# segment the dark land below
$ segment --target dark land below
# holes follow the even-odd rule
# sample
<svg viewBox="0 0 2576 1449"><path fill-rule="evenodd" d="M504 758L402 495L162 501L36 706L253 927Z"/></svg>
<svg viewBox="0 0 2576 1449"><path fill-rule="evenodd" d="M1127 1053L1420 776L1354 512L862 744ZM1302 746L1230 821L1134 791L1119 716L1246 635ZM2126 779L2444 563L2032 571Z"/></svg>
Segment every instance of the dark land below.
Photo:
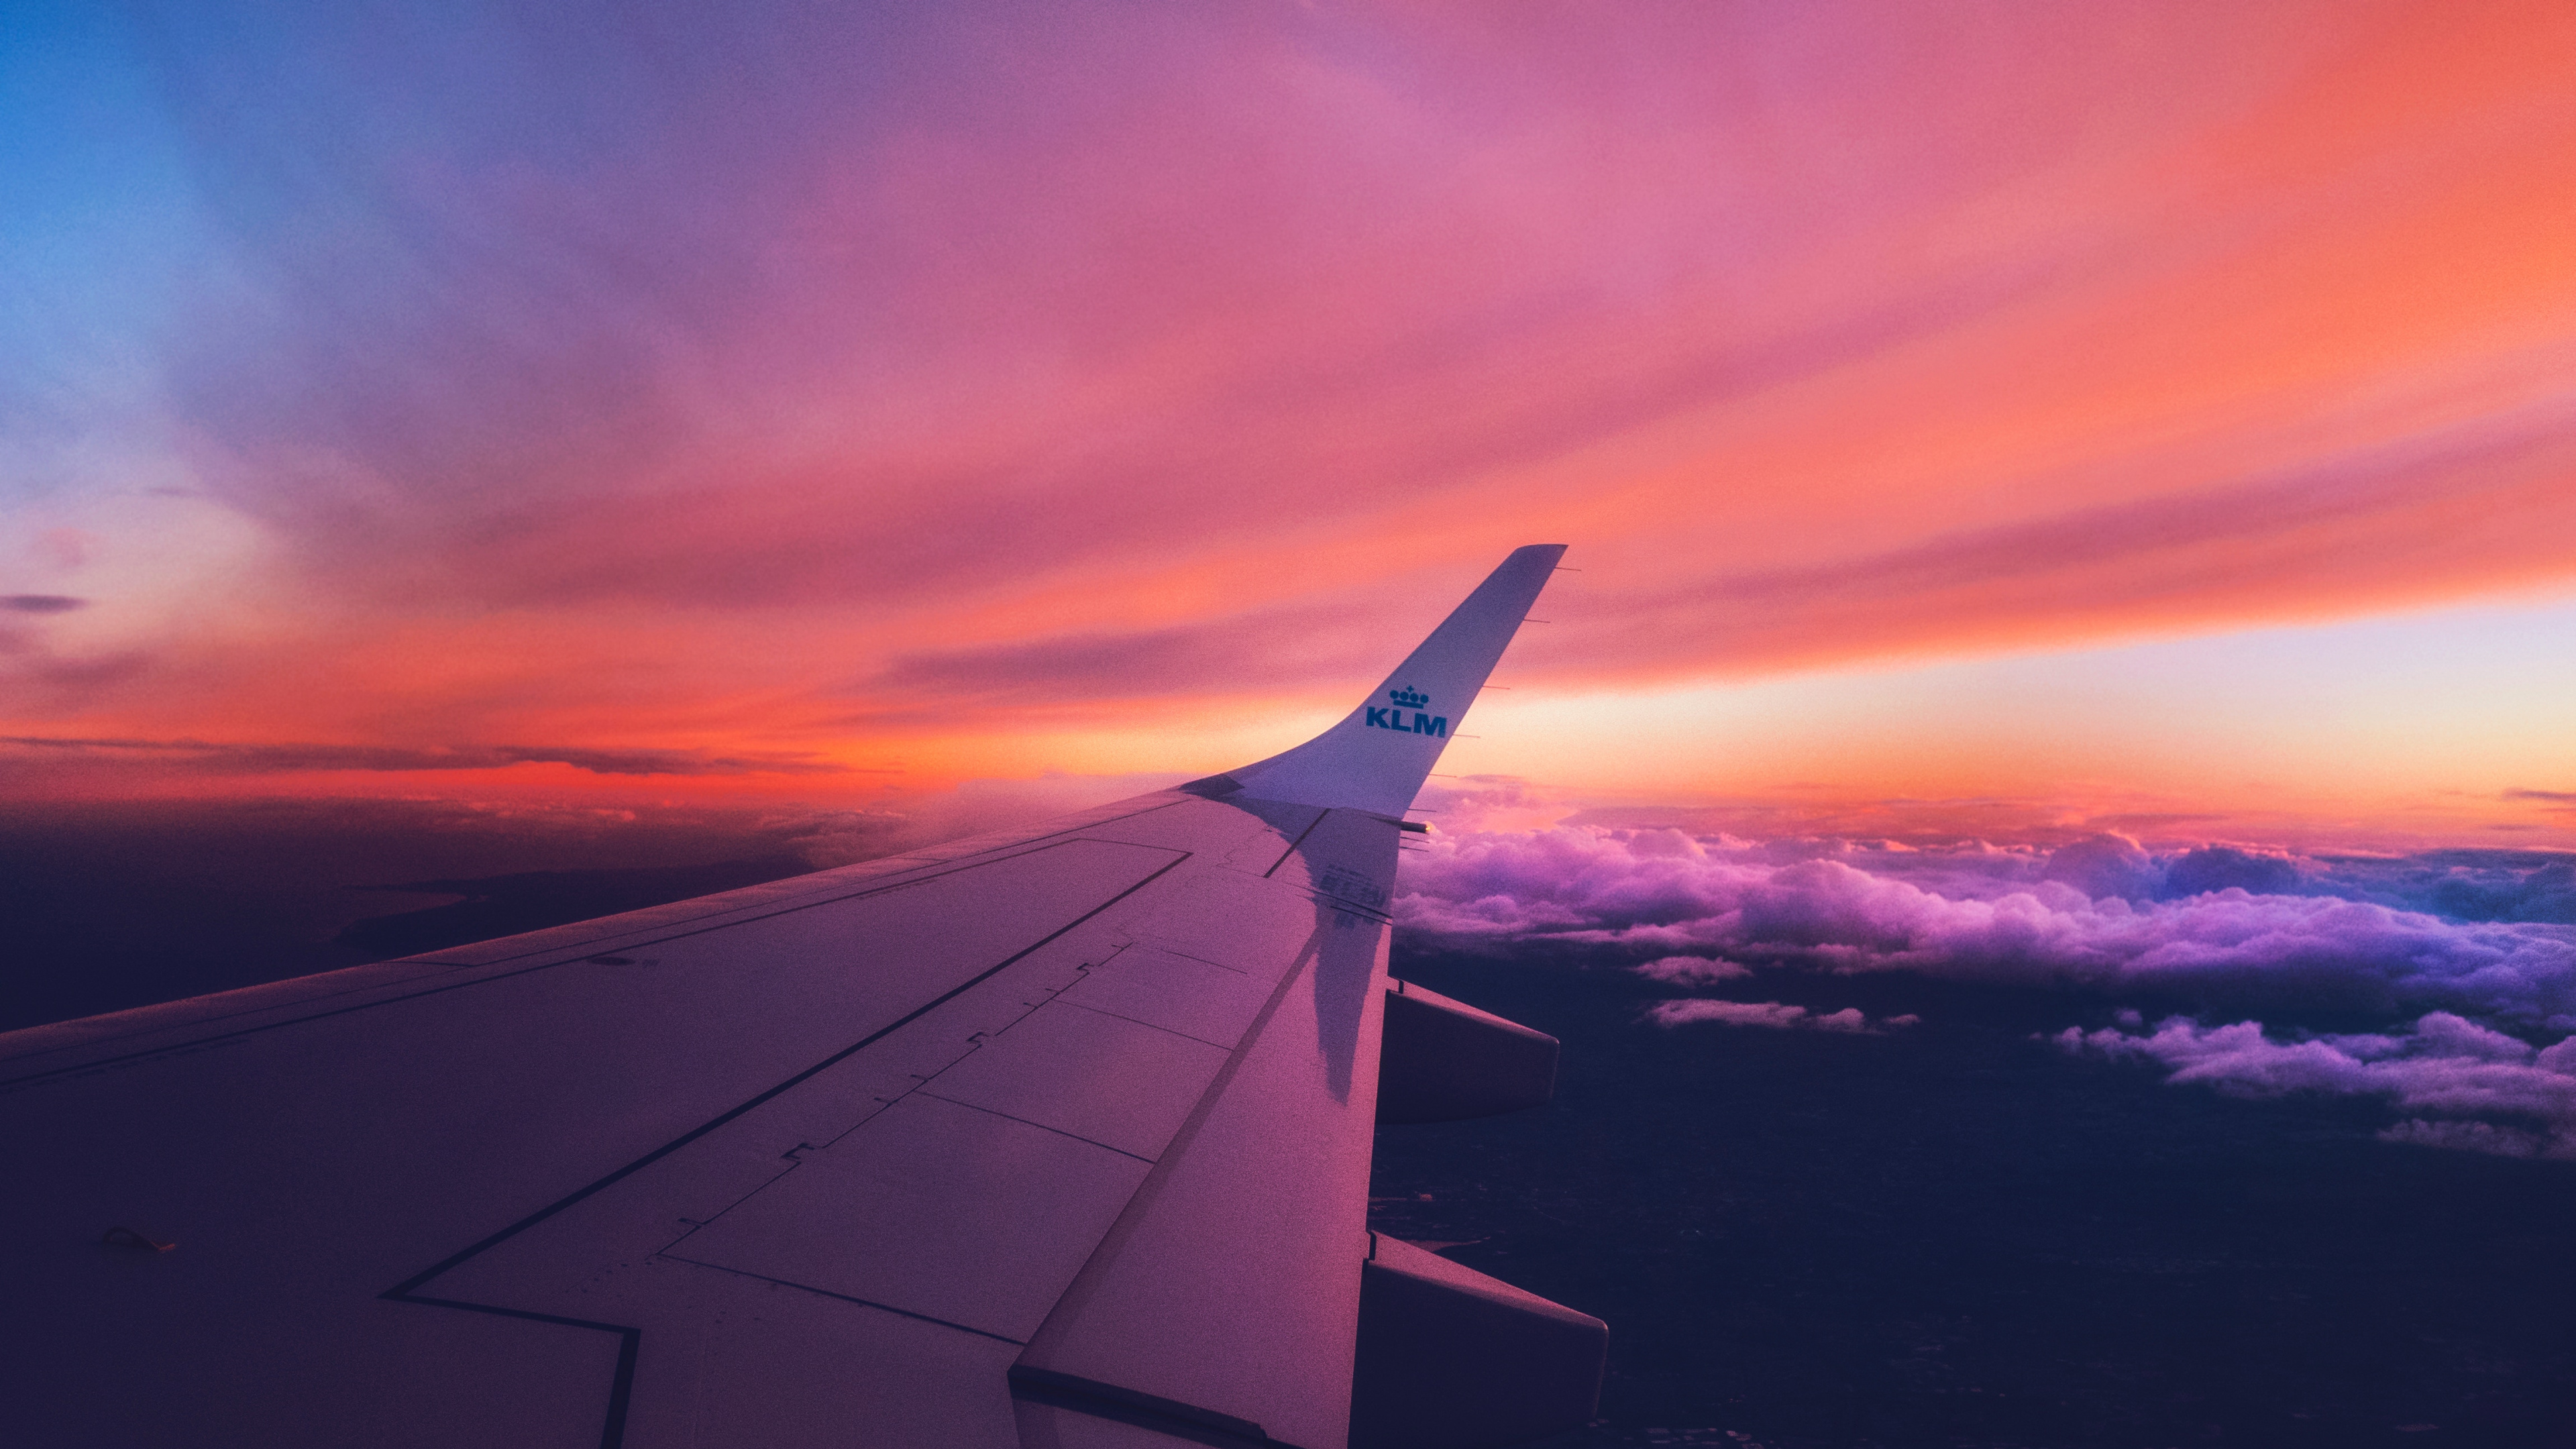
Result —
<svg viewBox="0 0 2576 1449"><path fill-rule="evenodd" d="M2410 1147L2376 1140L2389 1115L2375 1101L2302 1096L2249 1100L2162 1082L2158 1068L2073 1059L2032 1035L2105 1020L2112 1005L2066 993L1934 982L1917 977L1768 978L1732 995L1924 1017L1923 1025L1884 1036L1639 1022L1646 1005L1671 994L1626 972L1399 948L1396 973L1562 1038L1557 1100L1513 1118L1380 1129L1372 1191L1374 1225L1595 1316L1613 1328L1601 1423L1560 1445L1907 1446L2572 1446L2576 1429L2576 1165Z"/></svg>

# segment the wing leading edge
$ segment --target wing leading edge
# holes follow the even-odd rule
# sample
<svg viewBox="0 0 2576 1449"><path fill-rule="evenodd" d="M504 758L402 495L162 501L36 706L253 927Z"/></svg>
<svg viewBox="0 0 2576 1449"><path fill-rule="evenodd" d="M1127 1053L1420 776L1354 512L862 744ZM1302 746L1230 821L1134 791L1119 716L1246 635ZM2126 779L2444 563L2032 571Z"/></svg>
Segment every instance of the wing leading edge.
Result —
<svg viewBox="0 0 2576 1449"><path fill-rule="evenodd" d="M0 1141L18 1182L0 1222L31 1271L8 1310L28 1348L0 1366L30 1443L789 1445L831 1443L1022 1445L1508 1443L1588 1418L1602 1365L1600 1324L1365 1230L1373 1124L1521 1107L1546 1096L1553 1042L1415 988L1391 1016L1386 960L1400 816L1562 552L1518 550L1359 709L1309 744L1225 775L1022 830L546 932L0 1037ZM1382 1115L1381 1072L1407 1084Z"/></svg>

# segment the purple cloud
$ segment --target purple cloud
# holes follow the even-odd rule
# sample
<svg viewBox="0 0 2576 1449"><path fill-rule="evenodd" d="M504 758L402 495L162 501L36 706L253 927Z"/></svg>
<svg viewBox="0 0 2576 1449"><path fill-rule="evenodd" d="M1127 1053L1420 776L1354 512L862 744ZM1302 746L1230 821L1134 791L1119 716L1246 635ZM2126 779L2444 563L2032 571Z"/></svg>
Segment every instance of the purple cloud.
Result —
<svg viewBox="0 0 2576 1449"><path fill-rule="evenodd" d="M1784 1029L1807 1023L1809 1013L1805 1008L1773 1001L1748 1003L1701 999L1683 999L1660 1002L1648 1010L1649 1019L1663 1026L1676 1026L1696 1022L1714 1022L1731 1025Z"/></svg>
<svg viewBox="0 0 2576 1449"><path fill-rule="evenodd" d="M2097 849L2077 857L2077 870L2054 870L2054 852L1976 844L1938 852L1838 841L1708 842L1674 831L1559 829L1443 839L1407 861L1399 918L1415 930L1452 940L1537 938L1741 963L1797 964L1837 972L1911 970L1963 980L2081 983L2103 989L2186 989L2208 995L2392 1012L2440 1007L2560 1031L2576 1029L2576 929L2548 922L2463 920L2356 895L2260 893L2233 884L2175 899L2137 900L2051 878L2075 873L2094 886L2136 864ZM2324 865L2240 851L2196 851L2168 864L2168 874L2208 859L2207 876L2238 872L2317 890ZM2460 877L2437 871L2408 887L2427 895ZM2522 871L2527 879L2559 869L2559 862Z"/></svg>
<svg viewBox="0 0 2576 1449"><path fill-rule="evenodd" d="M1696 986L1749 977L1755 974L1749 966L1721 958L1684 955L1673 955L1644 963L1634 968L1638 973L1665 984L1681 986Z"/></svg>
<svg viewBox="0 0 2576 1449"><path fill-rule="evenodd" d="M2179 1081L2239 1092L2319 1092L2382 1097L2406 1115L2387 1140L2519 1155L2576 1156L2576 1035L2540 1048L2512 1033L2576 1033L2576 928L2567 909L2576 862L2548 852L2442 850L2405 858L2312 856L2216 845L2159 857L2124 837L2101 837L2052 848L1970 842L1935 850L1852 840L1699 838L1675 829L1559 828L1438 838L1406 860L1397 916L1410 929L1453 943L1550 940L1646 959L1632 969L1653 982L1684 989L1737 984L1783 968L1840 975L1901 970L1958 980L2194 995L2243 1008L2377 1012L2394 1023L2386 1033L2270 1035L2253 1019L2212 1027L2178 1016L2149 1029L2134 1010L2100 1032L2070 1028L2055 1040L2074 1053L2159 1062ZM1785 1003L1684 998L1653 1005L1649 1022L1872 1032L1910 1020L1871 1021L1854 1008L1823 1015Z"/></svg>
<svg viewBox="0 0 2576 1449"><path fill-rule="evenodd" d="M2238 1094L2265 1095L2300 1092L2382 1096L2412 1117L2380 1134L2387 1140L2513 1155L2576 1159L2576 1036L2543 1050L2450 1013L2428 1012L2405 1032L2273 1038L2257 1020L2207 1028L2184 1016L2166 1019L2152 1033L2070 1028L2053 1039L2064 1051L2120 1059L2146 1059L2171 1067L2173 1083L2200 1083Z"/></svg>
<svg viewBox="0 0 2576 1449"><path fill-rule="evenodd" d="M1813 1014L1806 1008L1774 1001L1751 1003L1704 999L1679 999L1657 1003L1648 1010L1647 1019L1666 1028L1703 1022L1777 1029L1808 1029L1859 1034L1878 1034L1887 1029L1918 1025L1920 1018L1910 1014L1873 1021L1857 1008L1845 1008L1831 1013Z"/></svg>

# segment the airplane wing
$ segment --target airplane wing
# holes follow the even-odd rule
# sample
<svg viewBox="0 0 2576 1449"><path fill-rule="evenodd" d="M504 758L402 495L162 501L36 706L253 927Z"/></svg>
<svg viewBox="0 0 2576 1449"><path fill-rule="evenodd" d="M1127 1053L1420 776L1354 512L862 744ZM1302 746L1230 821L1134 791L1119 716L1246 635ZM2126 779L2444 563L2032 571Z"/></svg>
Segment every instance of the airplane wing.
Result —
<svg viewBox="0 0 2576 1449"><path fill-rule="evenodd" d="M1518 549L1352 714L1308 744L1242 769L1026 829L524 936L0 1036L0 1236L9 1260L0 1434L32 1445L935 1446L1454 1445L1509 1442L1582 1424L1596 1399L1607 1331L1596 1322L1364 1227L1373 1123L1477 1115L1546 1099L1554 1042L1387 977L1388 905L1407 806L1563 551Z"/></svg>

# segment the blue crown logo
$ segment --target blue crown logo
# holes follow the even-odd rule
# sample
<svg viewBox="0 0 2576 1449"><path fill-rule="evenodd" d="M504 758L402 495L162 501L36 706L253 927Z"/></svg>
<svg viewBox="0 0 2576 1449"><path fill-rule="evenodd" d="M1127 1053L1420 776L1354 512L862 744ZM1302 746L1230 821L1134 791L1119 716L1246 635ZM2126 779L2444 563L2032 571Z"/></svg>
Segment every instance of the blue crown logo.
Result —
<svg viewBox="0 0 2576 1449"><path fill-rule="evenodd" d="M1405 687L1390 691L1390 697L1396 706L1413 709L1424 708L1429 702L1429 697L1409 687Z"/></svg>

